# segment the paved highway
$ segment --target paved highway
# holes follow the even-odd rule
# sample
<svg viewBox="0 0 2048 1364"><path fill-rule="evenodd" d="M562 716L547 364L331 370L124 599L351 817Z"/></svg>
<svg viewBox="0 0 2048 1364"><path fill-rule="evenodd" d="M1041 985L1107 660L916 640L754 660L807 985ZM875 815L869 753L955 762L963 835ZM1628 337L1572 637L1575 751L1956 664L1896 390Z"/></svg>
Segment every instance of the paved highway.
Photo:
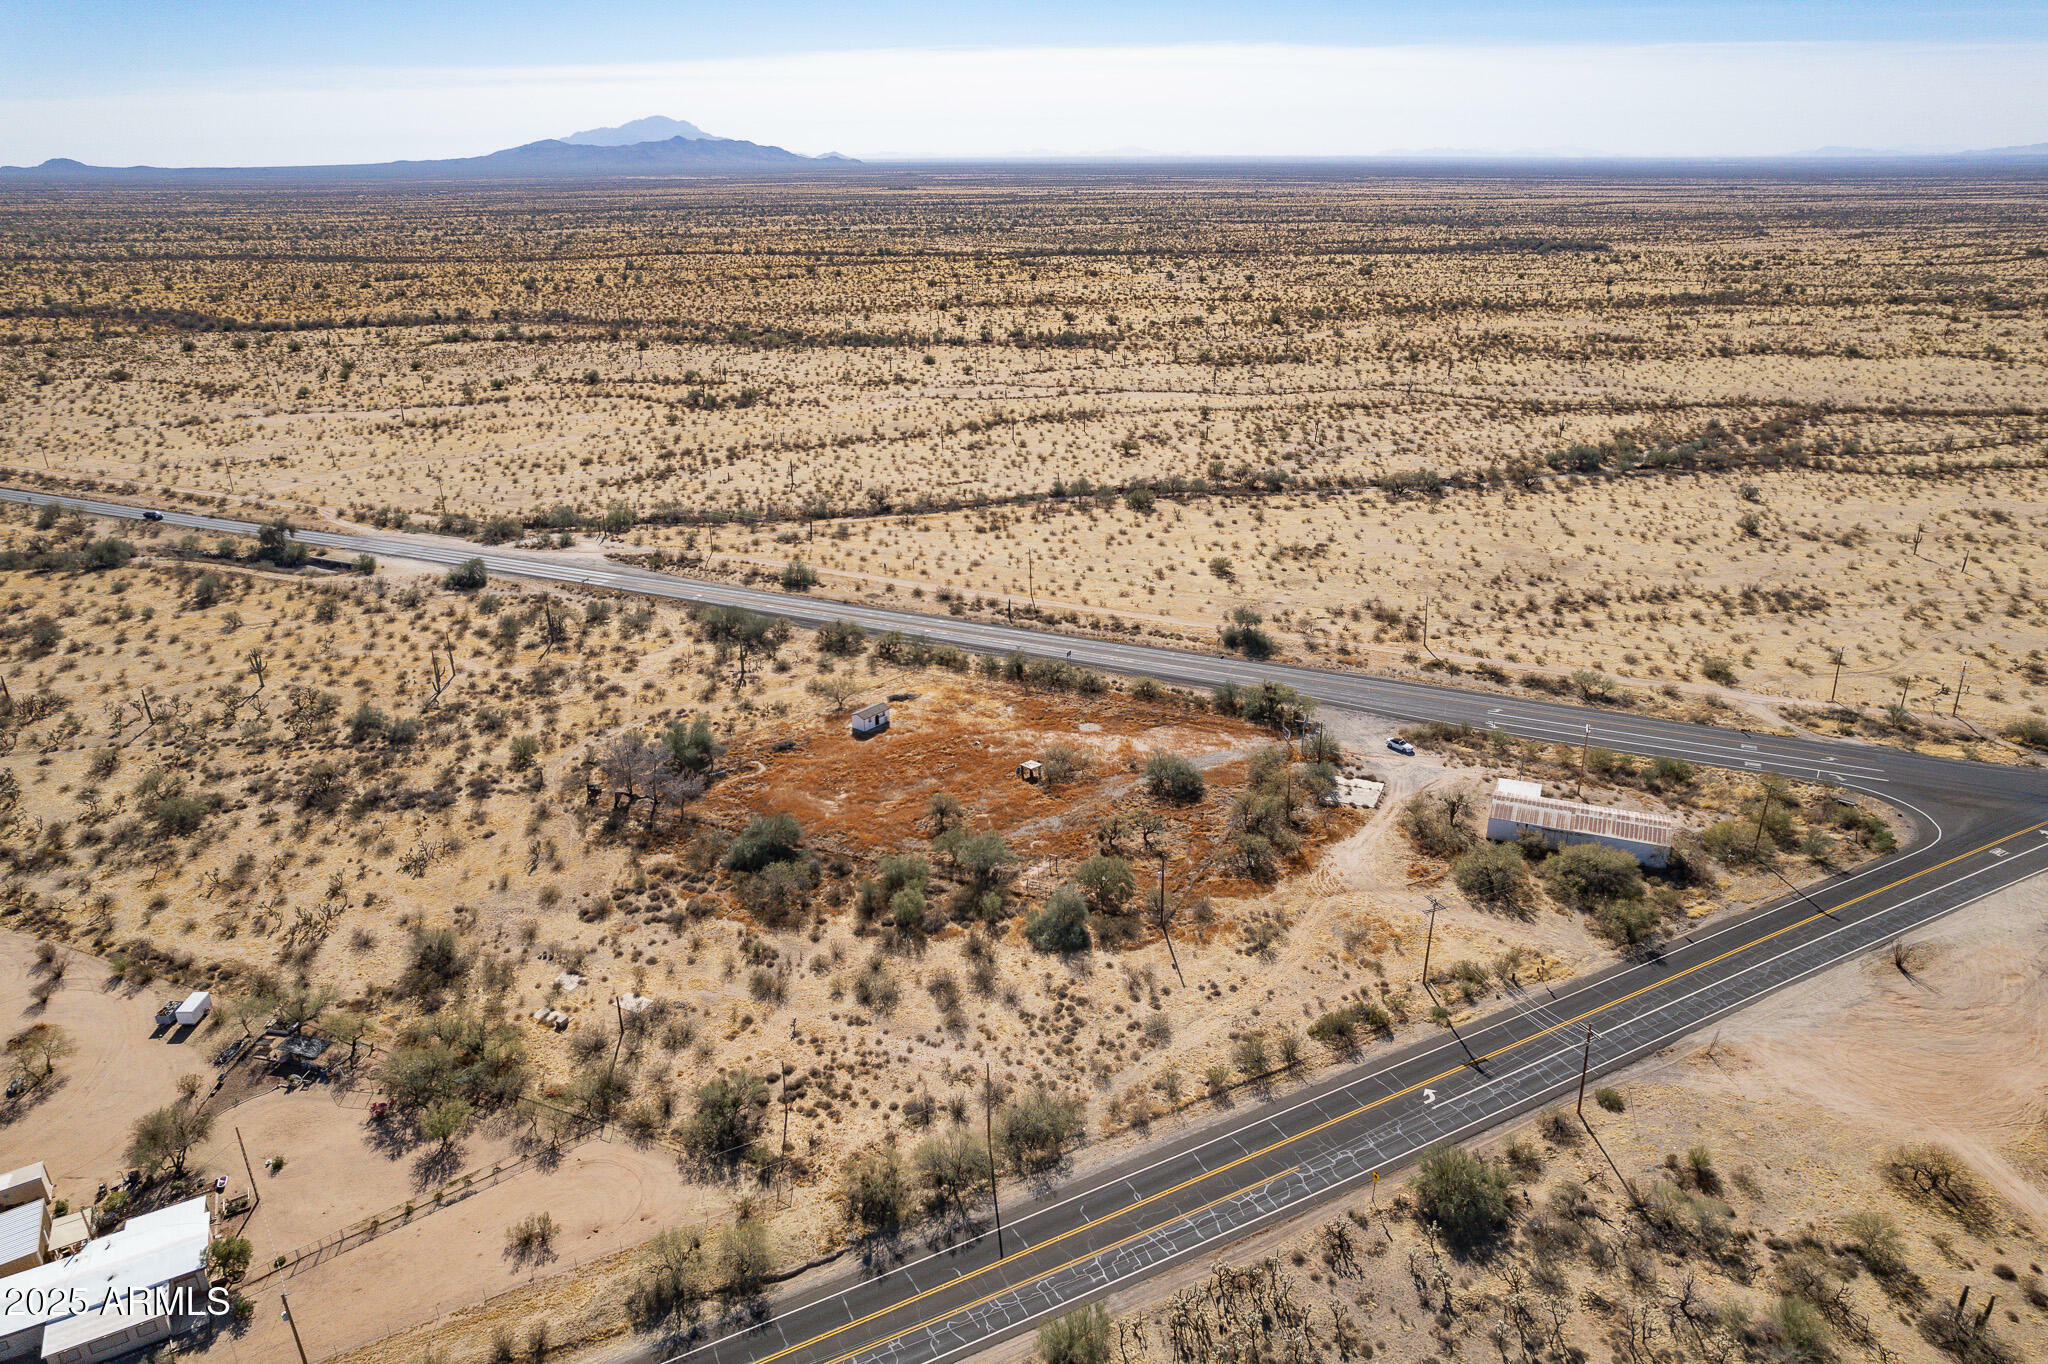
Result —
<svg viewBox="0 0 2048 1364"><path fill-rule="evenodd" d="M1367 1183L1437 1143L1471 1135L1570 1094L1588 1048L1595 1075L1626 1065L1767 994L1891 941L1941 915L2048 867L2048 771L1946 760L1862 744L1747 733L1428 684L1241 660L803 598L625 568L568 564L542 553L478 549L425 536L298 534L316 548L448 564L480 556L493 573L754 608L808 624L850 618L873 630L899 629L977 651L1018 651L1195 687L1275 678L1332 707L1400 720L1451 719L1549 741L1579 742L1719 767L1827 780L1894 805L1916 828L1910 849L1705 930L1664 942L1655 953L1558 988L1526 990L1503 1009L1444 1036L1368 1055L1281 1099L1222 1117L1006 1212L1001 1246L986 1226L881 1273L851 1273L790 1295L747 1322L705 1325L647 1350L649 1364L853 1364L932 1364L959 1359L1070 1307L1229 1243ZM0 489L4 500L63 503L109 516L140 516L133 507ZM249 534L254 524L166 511L166 525Z"/></svg>

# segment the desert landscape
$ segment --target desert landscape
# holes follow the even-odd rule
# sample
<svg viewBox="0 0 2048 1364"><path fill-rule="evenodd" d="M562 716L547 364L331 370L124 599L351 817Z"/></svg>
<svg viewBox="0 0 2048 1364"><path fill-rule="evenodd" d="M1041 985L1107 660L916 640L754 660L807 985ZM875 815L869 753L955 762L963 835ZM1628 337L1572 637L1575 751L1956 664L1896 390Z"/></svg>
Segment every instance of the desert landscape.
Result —
<svg viewBox="0 0 2048 1364"><path fill-rule="evenodd" d="M1780 736L1841 736L2020 769L2048 757L2048 598L2034 577L2048 523L2048 220L2033 180L1839 179L926 170L805 178L352 191L15 187L0 197L0 484L257 523L252 536L0 503L0 1011L14 1086L0 1111L0 1166L44 1162L58 1200L107 1226L199 1194L219 1205L213 1264L237 1311L188 1352L241 1362L633 1360L822 1279L977 1223L991 1186L1016 1199L1509 1006L1528 988L1588 977L1926 836L1868 788L1334 709L1273 681L1203 690L889 632L521 579L468 563L312 553L297 532L374 529L773 589L827 614L835 601L1411 679ZM1164 1360L2027 1360L2047 1348L2039 888L2025 882L1885 956L1853 963L1605 1081L1590 1118L1547 1112L1289 1225L995 1347L990 1358ZM1655 857L1487 831L1499 781L1671 822ZM157 1009L203 989L212 1013L169 1029Z"/></svg>

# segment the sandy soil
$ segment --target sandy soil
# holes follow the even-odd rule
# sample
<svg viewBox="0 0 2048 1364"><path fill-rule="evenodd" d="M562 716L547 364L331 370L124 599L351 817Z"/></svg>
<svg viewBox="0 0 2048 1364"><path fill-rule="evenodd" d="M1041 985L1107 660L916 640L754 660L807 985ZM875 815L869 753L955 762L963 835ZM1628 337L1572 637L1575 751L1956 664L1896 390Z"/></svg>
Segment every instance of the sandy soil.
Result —
<svg viewBox="0 0 2048 1364"><path fill-rule="evenodd" d="M177 1031L158 1036L153 1014L164 998L184 992L162 983L140 992L108 985L108 971L102 962L84 953L63 951L67 975L45 1009L36 1009L30 996L33 937L0 929L0 1016L8 1036L36 1023L50 1023L69 1033L78 1050L46 1087L13 1106L0 1105L0 1165L9 1168L41 1159L47 1166L57 1194L77 1207L91 1201L99 1181L116 1182L126 1169L123 1154L133 1117L175 1099L180 1077L196 1073L211 1077L210 1054L223 1038L216 1028L204 1027L176 1042Z"/></svg>
<svg viewBox="0 0 2048 1364"><path fill-rule="evenodd" d="M277 1309L279 1293L291 1296L309 1355L317 1359L343 1354L392 1334L637 1245L670 1225L715 1220L726 1213L723 1196L679 1178L670 1155L614 1141L592 1140L569 1150L552 1170L534 1169L467 1197L310 1268L261 1280L249 1290L260 1309L245 1334L225 1336L202 1357L269 1364L292 1357L291 1342ZM375 1160L365 1160L359 1130L344 1123L338 1142L310 1139L309 1148L265 1187L265 1204L248 1221L259 1271L282 1236L330 1226L321 1216L361 1207L361 1199L320 1192L321 1181L379 1177ZM505 1233L514 1223L543 1210L560 1224L551 1255L521 1263L507 1251ZM324 1098L304 1098L314 1126L333 1122L334 1111ZM463 1154L473 1164L491 1144L483 1141ZM324 1158L321 1145L341 1145L333 1160Z"/></svg>

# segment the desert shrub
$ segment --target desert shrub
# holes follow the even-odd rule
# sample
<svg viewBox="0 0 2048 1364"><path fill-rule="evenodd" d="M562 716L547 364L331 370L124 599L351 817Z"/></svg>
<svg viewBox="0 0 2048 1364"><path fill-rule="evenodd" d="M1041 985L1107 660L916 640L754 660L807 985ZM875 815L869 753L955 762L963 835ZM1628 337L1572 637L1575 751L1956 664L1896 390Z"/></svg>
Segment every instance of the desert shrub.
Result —
<svg viewBox="0 0 2048 1364"><path fill-rule="evenodd" d="M1695 776L1693 766L1680 758L1664 756L1653 759L1652 774L1654 782L1661 786L1681 786L1691 782Z"/></svg>
<svg viewBox="0 0 2048 1364"><path fill-rule="evenodd" d="M2013 723L2009 728L2008 733L2015 741L2028 746L2041 749L2048 749L2048 720L2037 717L2027 717Z"/></svg>
<svg viewBox="0 0 2048 1364"><path fill-rule="evenodd" d="M499 1108L516 1100L527 1086L528 1070L524 1042L515 1023L489 1021L445 1009L401 1031L380 1067L376 1078L385 1095L401 1109L419 1113L441 1097L458 1097L478 1109Z"/></svg>
<svg viewBox="0 0 2048 1364"><path fill-rule="evenodd" d="M447 991L460 983L470 968L470 961L453 927L416 930L411 941L406 969L394 988L400 996L432 1003L439 1001Z"/></svg>
<svg viewBox="0 0 2048 1364"><path fill-rule="evenodd" d="M444 576L443 585L451 590L466 592L478 592L487 585L489 578L487 567L481 558L471 558L455 566Z"/></svg>
<svg viewBox="0 0 2048 1364"><path fill-rule="evenodd" d="M1593 928L1616 947L1636 947L1654 938L1662 925L1662 916L1656 903L1646 899L1616 899L1600 904L1593 912Z"/></svg>
<svg viewBox="0 0 2048 1364"><path fill-rule="evenodd" d="M1282 683L1263 681L1242 689L1237 698L1238 713L1251 722L1276 727L1286 724L1299 725L1315 712L1315 700Z"/></svg>
<svg viewBox="0 0 2048 1364"><path fill-rule="evenodd" d="M1311 1023L1308 1033L1312 1038L1334 1052L1347 1053L1356 1048L1362 1022L1362 1008L1352 1007L1326 1012Z"/></svg>
<svg viewBox="0 0 2048 1364"><path fill-rule="evenodd" d="M360 743L383 735L389 723L388 717L381 711L367 702L363 702L351 716L347 726L350 742Z"/></svg>
<svg viewBox="0 0 2048 1364"><path fill-rule="evenodd" d="M817 646L821 652L834 656L845 657L857 656L866 650L867 631L855 621L836 620L823 625L817 633Z"/></svg>
<svg viewBox="0 0 2048 1364"><path fill-rule="evenodd" d="M1625 1111L1626 1105L1624 1097L1619 1090L1608 1085L1595 1089L1595 1100L1598 1106L1609 1112L1620 1113Z"/></svg>
<svg viewBox="0 0 2048 1364"><path fill-rule="evenodd" d="M695 1154L708 1159L735 1160L743 1156L759 1134L768 1103L768 1087L764 1080L740 1068L724 1072L696 1088L693 1097L693 1111L677 1131L685 1146Z"/></svg>
<svg viewBox="0 0 2048 1364"><path fill-rule="evenodd" d="M649 1244L651 1264L628 1292L625 1306L628 1318L638 1330L651 1330L677 1320L688 1322L696 1320L707 1294L705 1282L708 1272L702 1233L692 1230L670 1229L658 1234Z"/></svg>
<svg viewBox="0 0 2048 1364"><path fill-rule="evenodd" d="M1234 621L1220 629L1219 638L1223 647L1255 660L1268 659L1278 652L1278 646L1271 635L1259 626L1257 613L1250 613L1250 621Z"/></svg>
<svg viewBox="0 0 2048 1364"><path fill-rule="evenodd" d="M852 981L852 995L860 1006L877 1014L886 1016L894 1012L900 1002L901 994L900 983L881 961L877 960L869 963Z"/></svg>
<svg viewBox="0 0 2048 1364"><path fill-rule="evenodd" d="M1723 687L1734 687L1738 681L1738 676L1727 660L1717 657L1709 657L1701 662L1699 669L1702 676Z"/></svg>
<svg viewBox="0 0 2048 1364"><path fill-rule="evenodd" d="M1097 854L1083 861L1074 871L1073 880L1086 897L1091 909L1101 914L1117 914L1122 912L1136 891L1135 875L1129 862L1120 857Z"/></svg>
<svg viewBox="0 0 2048 1364"><path fill-rule="evenodd" d="M210 810L210 803L202 798L183 793L174 792L161 797L149 806L150 817L164 835L175 837L185 836L195 832Z"/></svg>
<svg viewBox="0 0 2048 1364"><path fill-rule="evenodd" d="M124 1153L127 1164L153 1174L168 1163L173 1174L182 1174L189 1150L205 1141L211 1133L212 1115L202 1104L182 1099L144 1114L133 1123L129 1142Z"/></svg>
<svg viewBox="0 0 2048 1364"><path fill-rule="evenodd" d="M1882 1167L1888 1179L1906 1195L1940 1210L1966 1226L1983 1227L1992 1222L1996 1206L1992 1196L1978 1174L1951 1149L1931 1142L1898 1147L1889 1152Z"/></svg>
<svg viewBox="0 0 2048 1364"><path fill-rule="evenodd" d="M1778 1298L1769 1309L1765 1324L1765 1333L1779 1348L1782 1357L1817 1364L1832 1357L1828 1329L1818 1310L1803 1298L1789 1293Z"/></svg>
<svg viewBox="0 0 2048 1364"><path fill-rule="evenodd" d="M910 1185L902 1158L893 1147L885 1146L850 1156L843 1170L840 1190L849 1219L867 1234L894 1231L901 1223L910 1205Z"/></svg>
<svg viewBox="0 0 2048 1364"><path fill-rule="evenodd" d="M1088 755L1070 745L1052 745L1041 754L1041 779L1048 788L1057 787L1085 776L1091 765Z"/></svg>
<svg viewBox="0 0 2048 1364"><path fill-rule="evenodd" d="M1844 1241L1880 1281L1893 1282L1901 1279L1909 1272L1904 1250L1904 1242L1896 1221L1881 1211L1866 1211L1851 1214L1842 1219L1841 1228Z"/></svg>
<svg viewBox="0 0 2048 1364"><path fill-rule="evenodd" d="M1777 846L1771 839L1760 838L1753 822L1731 818L1718 821L1701 833L1699 841L1702 848L1712 858L1726 866L1771 866L1776 862Z"/></svg>
<svg viewBox="0 0 2048 1364"><path fill-rule="evenodd" d="M1417 850L1427 855L1446 859L1460 856L1473 848L1479 839L1470 824L1468 810L1463 801L1422 793L1411 799L1402 814L1402 827Z"/></svg>
<svg viewBox="0 0 2048 1364"><path fill-rule="evenodd" d="M1036 1085L1003 1105L997 1116L997 1140L1001 1149L1020 1170L1046 1164L1057 1159L1063 1147L1083 1130L1083 1107L1079 1100Z"/></svg>
<svg viewBox="0 0 2048 1364"><path fill-rule="evenodd" d="M990 1175L987 1153L980 1138L963 1126L957 1124L944 1132L925 1139L912 1152L912 1164L929 1204L935 1208L961 1207L977 1196L987 1185Z"/></svg>
<svg viewBox="0 0 2048 1364"><path fill-rule="evenodd" d="M1087 922L1087 903L1081 892L1073 886L1061 886L1054 890L1041 908L1026 918L1023 930L1026 938L1036 950L1052 953L1084 952L1091 946Z"/></svg>
<svg viewBox="0 0 2048 1364"><path fill-rule="evenodd" d="M245 1238L225 1235L214 1238L207 1246L206 1259L217 1280L231 1284L237 1281L247 1272L253 1252L252 1244Z"/></svg>
<svg viewBox="0 0 2048 1364"><path fill-rule="evenodd" d="M747 873L757 872L774 863L794 861L803 856L804 833L800 824L792 815L783 813L754 816L728 847L722 859L725 870Z"/></svg>
<svg viewBox="0 0 2048 1364"><path fill-rule="evenodd" d="M773 1264L766 1228L758 1219L750 1217L735 1223L721 1234L716 1247L717 1274L721 1291L730 1298L739 1299L750 1297L759 1292Z"/></svg>
<svg viewBox="0 0 2048 1364"><path fill-rule="evenodd" d="M508 765L512 771L525 771L531 768L537 759L540 749L540 742L537 736L529 734L513 736L508 747Z"/></svg>
<svg viewBox="0 0 2048 1364"><path fill-rule="evenodd" d="M817 864L809 858L773 862L754 875L746 877L740 888L742 902L762 923L776 928L788 924L805 905L817 879Z"/></svg>
<svg viewBox="0 0 2048 1364"><path fill-rule="evenodd" d="M819 582L817 571L798 559L791 559L784 565L777 578L783 590L789 592L807 592Z"/></svg>
<svg viewBox="0 0 2048 1364"><path fill-rule="evenodd" d="M1112 1357L1111 1347L1113 1334L1111 1319L1102 1304L1094 1303L1062 1314L1040 1327L1036 1336L1037 1355L1042 1364L1108 1364Z"/></svg>
<svg viewBox="0 0 2048 1364"><path fill-rule="evenodd" d="M1544 862L1543 873L1560 899L1580 909L1591 909L1610 901L1642 898L1646 891L1641 870L1634 856L1622 850L1591 843L1580 843L1563 848Z"/></svg>
<svg viewBox="0 0 2048 1364"><path fill-rule="evenodd" d="M1414 1188L1417 1216L1434 1225L1452 1248L1467 1255L1491 1251L1508 1227L1510 1205L1507 1181L1498 1169L1456 1145L1439 1147L1424 1156L1417 1171Z"/></svg>
<svg viewBox="0 0 2048 1364"><path fill-rule="evenodd" d="M1458 858L1453 867L1453 879L1461 891L1473 901L1506 909L1519 910L1527 905L1532 884L1525 857L1515 843L1483 843Z"/></svg>
<svg viewBox="0 0 2048 1364"><path fill-rule="evenodd" d="M1148 755L1143 764L1142 772L1148 791L1154 798L1181 804L1188 804L1202 799L1206 791L1204 779L1192 762L1178 754L1156 752Z"/></svg>

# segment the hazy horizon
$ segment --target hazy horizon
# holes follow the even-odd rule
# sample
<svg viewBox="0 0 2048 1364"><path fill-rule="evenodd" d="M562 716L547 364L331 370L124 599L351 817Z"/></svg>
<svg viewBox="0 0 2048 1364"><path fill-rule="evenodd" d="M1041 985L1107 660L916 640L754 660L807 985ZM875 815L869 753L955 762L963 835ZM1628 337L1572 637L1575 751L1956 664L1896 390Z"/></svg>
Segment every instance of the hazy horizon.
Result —
<svg viewBox="0 0 2048 1364"><path fill-rule="evenodd" d="M779 0L742 22L722 12L632 0L576 25L532 2L441 4L418 16L388 0L369 0L345 13L275 13L251 0L60 9L27 0L0 0L17 40L0 54L0 163L31 165L54 156L107 165L212 166L315 165L467 156L657 114L688 121L719 136L878 161L1132 154L1172 157L1363 157L1408 153L1641 157L1780 157L1836 147L1922 152L1991 148L2048 141L2048 9L1948 4L1705 5L1365 4L1286 0L1248 14L1217 4L1068 3L961 12L913 3L854 17L810 0Z"/></svg>

